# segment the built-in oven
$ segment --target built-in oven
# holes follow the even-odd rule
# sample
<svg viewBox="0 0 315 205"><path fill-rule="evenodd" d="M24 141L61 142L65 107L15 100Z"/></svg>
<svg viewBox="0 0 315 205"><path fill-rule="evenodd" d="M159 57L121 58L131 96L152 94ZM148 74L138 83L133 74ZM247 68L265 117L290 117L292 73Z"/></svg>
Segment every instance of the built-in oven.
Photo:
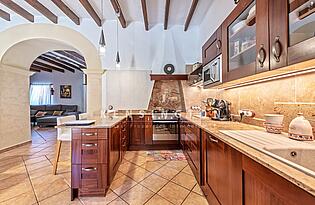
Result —
<svg viewBox="0 0 315 205"><path fill-rule="evenodd" d="M217 57L212 61L203 67L203 71L202 75L203 79L203 85L206 86L216 83L222 83L222 55L221 55Z"/></svg>
<svg viewBox="0 0 315 205"><path fill-rule="evenodd" d="M163 142L167 143L168 142L173 143L177 143L179 139L179 122L178 120L174 121L174 120L169 121L163 120L154 120L153 123L153 142Z"/></svg>

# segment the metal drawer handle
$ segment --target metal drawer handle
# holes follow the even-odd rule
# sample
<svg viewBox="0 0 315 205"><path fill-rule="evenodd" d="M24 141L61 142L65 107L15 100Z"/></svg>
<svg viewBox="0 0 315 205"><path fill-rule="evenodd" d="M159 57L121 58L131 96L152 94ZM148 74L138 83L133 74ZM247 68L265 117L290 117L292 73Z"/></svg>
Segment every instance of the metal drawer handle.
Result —
<svg viewBox="0 0 315 205"><path fill-rule="evenodd" d="M280 62L280 59L282 51L282 46L280 41L280 37L278 36L276 36L275 39L275 41L272 48L272 52L274 57L276 61L276 62Z"/></svg>
<svg viewBox="0 0 315 205"><path fill-rule="evenodd" d="M210 141L216 143L218 143L218 140L214 139L210 137Z"/></svg>
<svg viewBox="0 0 315 205"><path fill-rule="evenodd" d="M266 53L264 47L264 46L265 45L261 44L257 57L258 61L260 65L261 68L262 66L263 68L264 64L266 57Z"/></svg>
<svg viewBox="0 0 315 205"><path fill-rule="evenodd" d="M222 40L217 40L216 45L217 49L221 49L222 44L221 41Z"/></svg>
<svg viewBox="0 0 315 205"><path fill-rule="evenodd" d="M95 143L85 143L87 144L83 143L82 146L89 147L95 147L99 144Z"/></svg>
<svg viewBox="0 0 315 205"><path fill-rule="evenodd" d="M93 136L98 134L96 133L84 133L81 135L86 136Z"/></svg>
<svg viewBox="0 0 315 205"><path fill-rule="evenodd" d="M94 167L88 167L86 168L82 168L82 171L91 172L91 171L95 171L98 169Z"/></svg>

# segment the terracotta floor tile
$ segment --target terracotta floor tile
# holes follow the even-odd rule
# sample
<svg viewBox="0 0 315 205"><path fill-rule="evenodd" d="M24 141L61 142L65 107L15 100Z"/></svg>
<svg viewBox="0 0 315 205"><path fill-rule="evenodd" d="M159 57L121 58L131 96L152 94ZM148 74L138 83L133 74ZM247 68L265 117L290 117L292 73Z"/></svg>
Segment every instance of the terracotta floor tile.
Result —
<svg viewBox="0 0 315 205"><path fill-rule="evenodd" d="M192 191L182 204L185 205L208 205L208 203L206 199L204 198L206 197L203 197L193 192Z"/></svg>
<svg viewBox="0 0 315 205"><path fill-rule="evenodd" d="M155 161L151 161L147 162L140 166L143 168L151 172L155 172L156 171L163 166L163 165Z"/></svg>
<svg viewBox="0 0 315 205"><path fill-rule="evenodd" d="M137 185L122 195L121 194L121 198L129 204L132 205L138 205L143 204L151 198L154 194L153 192L143 186L139 184Z"/></svg>
<svg viewBox="0 0 315 205"><path fill-rule="evenodd" d="M179 171L183 170L187 165L187 161L171 161L167 163L166 166L170 167Z"/></svg>
<svg viewBox="0 0 315 205"><path fill-rule="evenodd" d="M48 175L52 175L52 166L46 166L38 169L32 170L30 170L28 171L30 178L33 179L37 177L40 177Z"/></svg>
<svg viewBox="0 0 315 205"><path fill-rule="evenodd" d="M36 204L37 202L33 191L30 191L14 197L6 201L0 202L1 205L29 205Z"/></svg>
<svg viewBox="0 0 315 205"><path fill-rule="evenodd" d="M29 157L23 157L24 161L24 162L26 165L30 165L40 163L43 161L45 161L48 159L44 156L33 157L27 156Z"/></svg>
<svg viewBox="0 0 315 205"><path fill-rule="evenodd" d="M70 189L66 189L68 190L65 190L39 202L39 205L82 205L82 203L78 200L80 199L76 199L73 201L71 201L71 193Z"/></svg>
<svg viewBox="0 0 315 205"><path fill-rule="evenodd" d="M189 165L188 165L181 171L192 176L194 176L194 175Z"/></svg>
<svg viewBox="0 0 315 205"><path fill-rule="evenodd" d="M125 174L137 168L138 168L138 166L132 163L128 162L125 163L120 165L119 170L121 172Z"/></svg>
<svg viewBox="0 0 315 205"><path fill-rule="evenodd" d="M137 156L139 156L138 153L129 151L128 150L124 156L124 159L128 160L128 161L136 157Z"/></svg>
<svg viewBox="0 0 315 205"><path fill-rule="evenodd" d="M176 183L169 182L168 184L161 189L158 193L158 195L159 195L176 205L180 205L184 200L189 193L190 192L186 189L180 186L175 184Z"/></svg>
<svg viewBox="0 0 315 205"><path fill-rule="evenodd" d="M120 198L118 198L116 199L110 203L108 204L111 205L129 205L127 203Z"/></svg>
<svg viewBox="0 0 315 205"><path fill-rule="evenodd" d="M172 183L173 182L186 188L190 190L194 188L194 187L197 183L196 178L192 176L182 172L180 173L172 179Z"/></svg>
<svg viewBox="0 0 315 205"><path fill-rule="evenodd" d="M204 196L203 192L199 185L200 184L196 184L192 191L202 196Z"/></svg>
<svg viewBox="0 0 315 205"><path fill-rule="evenodd" d="M8 157L5 157L1 159L0 160L1 167L4 166L12 164L17 165L24 165L24 163L22 157L16 156L12 156Z"/></svg>
<svg viewBox="0 0 315 205"><path fill-rule="evenodd" d="M156 194L157 195L155 195L144 205L172 205L172 203L171 203L162 197Z"/></svg>
<svg viewBox="0 0 315 205"><path fill-rule="evenodd" d="M121 172L119 171L117 171L115 176L113 180L114 181L119 178L125 175Z"/></svg>
<svg viewBox="0 0 315 205"><path fill-rule="evenodd" d="M16 174L2 180L0 180L0 191L4 189L7 189L13 186L15 186L20 183L25 183L29 182L29 179L27 174L26 172L21 174Z"/></svg>
<svg viewBox="0 0 315 205"><path fill-rule="evenodd" d="M26 170L25 166L21 164L16 165L12 164L8 164L10 165L1 166L0 171L0 181L1 181L7 178L21 174L23 174L27 173Z"/></svg>
<svg viewBox="0 0 315 205"><path fill-rule="evenodd" d="M168 180L165 179L155 174L152 174L141 182L139 183L142 185L146 187L152 191L156 193L157 192L166 184L168 183Z"/></svg>
<svg viewBox="0 0 315 205"><path fill-rule="evenodd" d="M33 186L35 191L35 193L39 201L41 201L56 194L69 188L68 184L66 182L63 177L56 175L46 175L48 176L37 177L39 178L32 179Z"/></svg>
<svg viewBox="0 0 315 205"><path fill-rule="evenodd" d="M146 158L142 156L139 155L137 156L134 158L133 158L130 160L128 161L139 166L144 165L142 164L146 163Z"/></svg>
<svg viewBox="0 0 315 205"><path fill-rule="evenodd" d="M40 162L28 165L26 165L26 167L28 171L32 171L38 169L48 166L52 166L52 164L48 161L50 160L45 159L47 160L44 160Z"/></svg>
<svg viewBox="0 0 315 205"><path fill-rule="evenodd" d="M111 190L112 190L118 195L120 195L124 193L136 185L137 185L137 182L136 182L130 178L126 176L124 176L112 182L111 187L110 185Z"/></svg>
<svg viewBox="0 0 315 205"><path fill-rule="evenodd" d="M109 190L106 196L107 197L80 197L80 199L84 205L101 205L108 204L117 198L119 197L113 192L114 191Z"/></svg>
<svg viewBox="0 0 315 205"><path fill-rule="evenodd" d="M17 196L28 192L32 192L33 190L31 184L29 180L25 180L25 182L19 183L14 186L10 187L11 188L1 190L0 193L0 202L13 198Z"/></svg>
<svg viewBox="0 0 315 205"><path fill-rule="evenodd" d="M146 178L147 177L152 173L148 171L143 168L139 167L125 174L128 176L132 179L137 182L139 182Z"/></svg>
<svg viewBox="0 0 315 205"><path fill-rule="evenodd" d="M164 178L169 180L173 178L173 177L179 173L179 171L170 167L165 166L161 168L154 173Z"/></svg>

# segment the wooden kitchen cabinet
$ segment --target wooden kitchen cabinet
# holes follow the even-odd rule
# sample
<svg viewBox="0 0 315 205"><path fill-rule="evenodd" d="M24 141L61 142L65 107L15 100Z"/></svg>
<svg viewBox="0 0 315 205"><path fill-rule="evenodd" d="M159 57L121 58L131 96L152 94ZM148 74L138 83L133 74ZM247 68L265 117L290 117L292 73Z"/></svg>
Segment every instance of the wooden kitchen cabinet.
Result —
<svg viewBox="0 0 315 205"><path fill-rule="evenodd" d="M110 181L112 181L119 167L120 163L122 159L121 142L121 124L119 123L109 130L109 177Z"/></svg>
<svg viewBox="0 0 315 205"><path fill-rule="evenodd" d="M243 204L268 205L276 204L279 205L311 205L315 204L315 198L311 195L275 173L247 157L243 155L243 188L244 192L243 194L244 198L243 200Z"/></svg>
<svg viewBox="0 0 315 205"><path fill-rule="evenodd" d="M205 43L202 48L202 64L205 65L212 61L212 60L218 56L222 53L222 30L221 26L220 26Z"/></svg>
<svg viewBox="0 0 315 205"><path fill-rule="evenodd" d="M183 130L181 136L183 151L190 166L196 178L199 183L202 183L201 176L201 141L200 128L192 123L188 122L185 123L180 126L183 126Z"/></svg>
<svg viewBox="0 0 315 205"><path fill-rule="evenodd" d="M203 184L202 188L210 204L242 204L242 179L241 154L224 143L206 132L202 130L203 158L203 169L202 174L204 175L203 180Z"/></svg>
<svg viewBox="0 0 315 205"><path fill-rule="evenodd" d="M144 141L145 145L152 145L153 143L153 128L152 115L146 115L145 118L145 124Z"/></svg>
<svg viewBox="0 0 315 205"><path fill-rule="evenodd" d="M287 5L290 5L286 8L285 17L282 17L288 19L287 24L288 22L288 26L285 31L288 32L288 64L293 64L301 62L315 58L315 37L314 33L315 29L315 2L311 0L287 0ZM281 13L285 11L282 7ZM312 7L311 2L314 2Z"/></svg>

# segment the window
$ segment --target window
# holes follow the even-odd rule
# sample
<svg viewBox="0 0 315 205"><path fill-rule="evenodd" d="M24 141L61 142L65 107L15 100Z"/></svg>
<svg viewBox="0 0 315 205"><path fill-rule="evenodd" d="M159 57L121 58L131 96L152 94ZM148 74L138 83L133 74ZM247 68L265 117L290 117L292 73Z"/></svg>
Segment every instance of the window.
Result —
<svg viewBox="0 0 315 205"><path fill-rule="evenodd" d="M53 85L47 84L31 84L30 89L30 104L33 105L44 105L51 104L51 86Z"/></svg>

